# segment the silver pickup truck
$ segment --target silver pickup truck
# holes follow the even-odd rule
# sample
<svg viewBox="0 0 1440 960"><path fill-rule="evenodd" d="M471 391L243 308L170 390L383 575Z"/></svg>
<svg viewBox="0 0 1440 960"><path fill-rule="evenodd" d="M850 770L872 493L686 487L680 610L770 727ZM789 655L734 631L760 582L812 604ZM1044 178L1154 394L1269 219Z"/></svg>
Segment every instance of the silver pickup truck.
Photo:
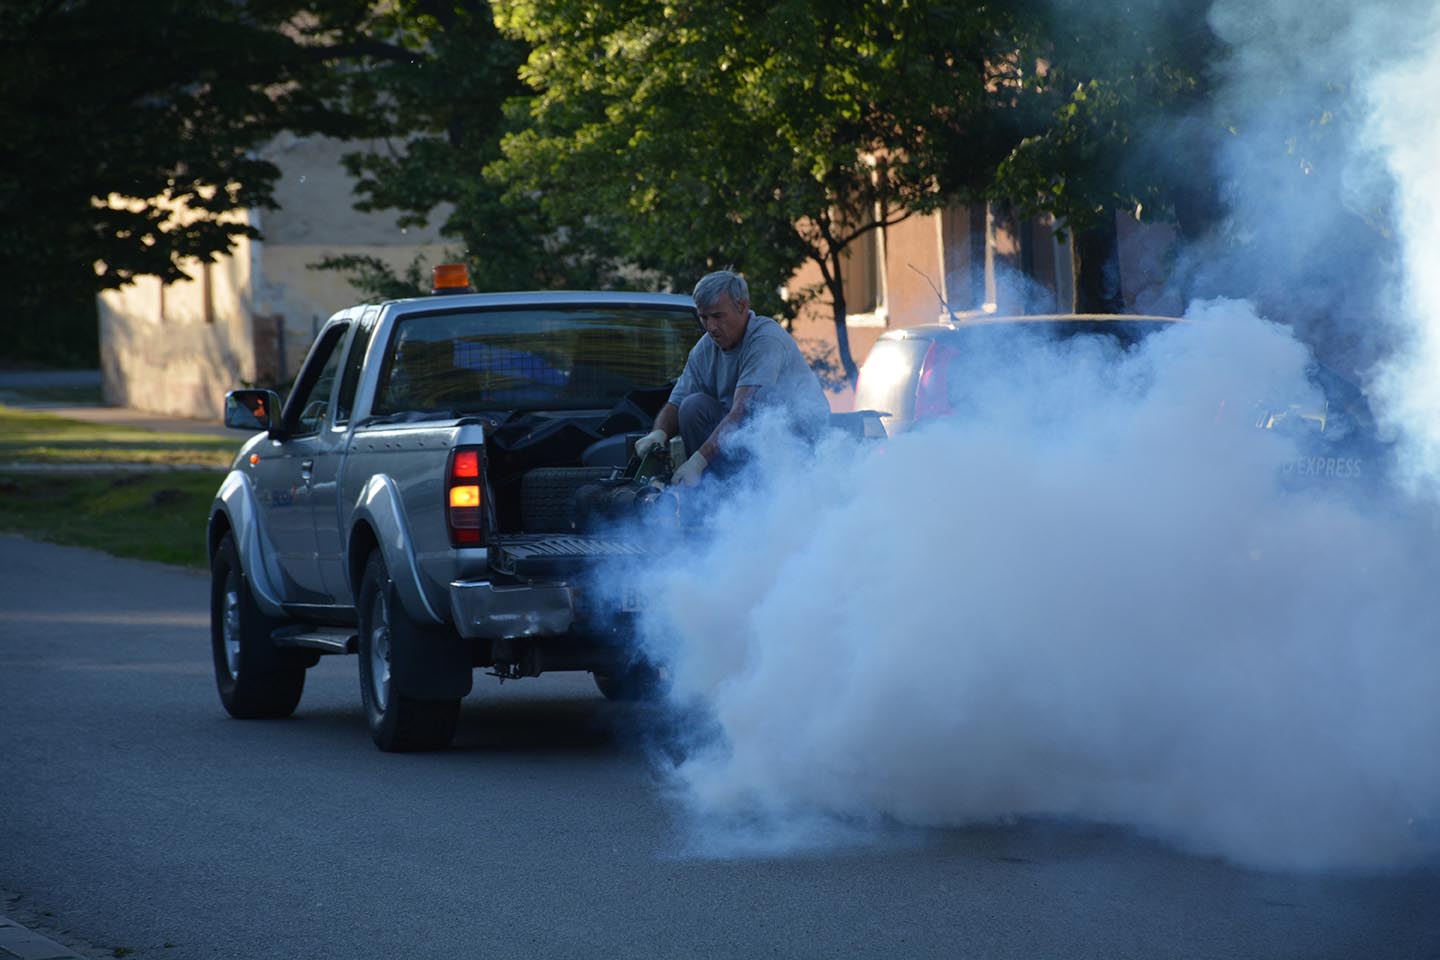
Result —
<svg viewBox="0 0 1440 960"><path fill-rule="evenodd" d="M226 396L226 425L259 431L239 452L212 505L208 526L213 656L221 703L235 717L285 717L299 705L307 669L326 654L358 653L361 694L373 739L384 750L428 749L448 745L476 667L509 679L555 670L591 670L606 696L632 696L650 670L629 648L626 609L595 611L582 602L585 571L641 550L576 520L577 494L613 483L658 411L701 331L690 299L671 295L557 292L516 294L454 294L352 307L333 316L320 331L286 400L265 390L235 390Z"/></svg>

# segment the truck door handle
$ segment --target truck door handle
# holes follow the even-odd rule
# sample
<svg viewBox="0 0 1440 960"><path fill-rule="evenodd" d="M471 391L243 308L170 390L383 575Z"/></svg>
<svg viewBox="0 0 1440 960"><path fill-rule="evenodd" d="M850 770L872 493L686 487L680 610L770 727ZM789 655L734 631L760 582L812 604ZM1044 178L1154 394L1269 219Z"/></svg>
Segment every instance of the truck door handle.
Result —
<svg viewBox="0 0 1440 960"><path fill-rule="evenodd" d="M313 459L304 459L300 465L303 478L308 480L310 478L313 468L314 463Z"/></svg>

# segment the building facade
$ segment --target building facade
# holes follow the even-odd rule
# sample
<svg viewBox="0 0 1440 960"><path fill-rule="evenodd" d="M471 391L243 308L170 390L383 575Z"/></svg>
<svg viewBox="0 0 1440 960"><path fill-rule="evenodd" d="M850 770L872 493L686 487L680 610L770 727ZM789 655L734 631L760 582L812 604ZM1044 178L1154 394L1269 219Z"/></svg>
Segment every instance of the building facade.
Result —
<svg viewBox="0 0 1440 960"><path fill-rule="evenodd" d="M279 209L242 215L263 234L263 241L244 240L214 262L189 264L190 280L167 284L154 277L99 295L100 350L103 394L107 403L172 415L216 420L222 415L224 392L242 386L279 387L294 376L318 328L335 311L357 303L364 296L338 272L312 269L326 256L353 254L373 256L400 272L421 255L430 264L445 260L445 247L435 229L397 228L393 216L354 211L353 183L340 164L341 154L354 147L321 137L300 138L286 134L266 146L260 153L282 170L275 196Z"/></svg>
<svg viewBox="0 0 1440 960"><path fill-rule="evenodd" d="M914 214L894 225L867 233L846 259L847 334L855 362L862 363L871 346L885 330L981 314L1027 314L1069 312L1073 301L1073 260L1069 239L1048 216L1023 221L995 204L958 204L927 214ZM1132 217L1117 215L1120 251L1120 279L1127 312L1174 315L1183 307L1165 284L1167 259L1173 252L1176 237L1169 227L1137 223ZM805 305L792 328L806 355L838 369L836 333L827 295ZM820 283L819 269L812 264L799 271L786 290L801 290ZM832 408L849 410L852 391L839 384L831 392Z"/></svg>

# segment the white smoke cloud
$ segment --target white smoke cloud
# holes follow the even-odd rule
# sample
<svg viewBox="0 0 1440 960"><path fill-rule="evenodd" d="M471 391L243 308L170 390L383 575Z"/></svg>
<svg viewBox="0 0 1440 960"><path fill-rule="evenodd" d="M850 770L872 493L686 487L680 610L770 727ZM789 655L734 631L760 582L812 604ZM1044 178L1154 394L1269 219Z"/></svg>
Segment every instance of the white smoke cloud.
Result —
<svg viewBox="0 0 1440 960"><path fill-rule="evenodd" d="M709 512L706 537L643 572L650 608L641 624L648 652L668 666L674 702L708 719L675 775L701 816L727 822L896 821L923 827L1045 816L1123 824L1195 851L1272 868L1383 867L1433 856L1439 814L1440 624L1440 528L1423 479L1440 477L1440 333L1440 249L1437 245L1440 61L1436 15L1419 4L1284 3L1222 0L1212 20L1231 50L1222 105L1253 140L1230 151L1232 240L1265 217L1270 234L1295 240L1257 266L1275 290L1342 267L1357 216L1394 217L1405 251L1403 295L1383 325L1392 353L1373 385L1410 465L1408 488L1391 487L1368 455L1359 478L1287 476L1313 436L1256 426L1257 412L1316 407L1320 399L1306 375L1311 350L1242 300L1194 303L1185 322L1123 355L1076 343L1017 351L1018 361L978 367L968 414L873 445L831 438L813 454L784 442L769 423L749 431L760 465ZM1325 160L1340 206L1312 210L1313 193L1274 171L1287 162L1283 136L1322 102L1358 116L1364 143L1323 134L1299 151ZM1380 303L1385 288L1333 289L1312 299L1316 310ZM1285 114L1287 70L1304 94ZM1354 278L1363 285L1395 277L1382 268Z"/></svg>
<svg viewBox="0 0 1440 960"><path fill-rule="evenodd" d="M1407 479L1417 492L1433 497L1440 496L1440 231L1440 127L1435 108L1440 99L1440 7L1432 6L1416 18L1405 37L1417 47L1407 59L1382 64L1365 90L1369 116L1364 138L1396 186L1395 220L1402 242L1403 270L1391 324L1399 327L1398 348L1384 363L1376 384L1385 416L1405 440L1408 452Z"/></svg>
<svg viewBox="0 0 1440 960"><path fill-rule="evenodd" d="M1256 319L1242 303L1201 304L1186 327L1163 333L1121 360L1054 346L1021 375L1029 393L962 423L939 424L866 449L835 439L815 459L776 457L756 484L718 508L705 550L651 572L647 644L669 666L676 701L705 705L721 734L677 768L695 803L709 815L785 822L820 811L843 818L889 817L907 824L954 824L1043 814L1129 824L1199 851L1278 866L1392 863L1422 852L1417 822L1440 811L1440 773L1426 749L1440 725L1440 650L1427 635L1440 609L1428 582L1440 550L1414 515L1377 514L1346 500L1336 484L1296 493L1278 482L1298 452L1294 435L1254 429L1251 412L1220 413L1265 385L1311 401L1303 348L1284 330Z"/></svg>

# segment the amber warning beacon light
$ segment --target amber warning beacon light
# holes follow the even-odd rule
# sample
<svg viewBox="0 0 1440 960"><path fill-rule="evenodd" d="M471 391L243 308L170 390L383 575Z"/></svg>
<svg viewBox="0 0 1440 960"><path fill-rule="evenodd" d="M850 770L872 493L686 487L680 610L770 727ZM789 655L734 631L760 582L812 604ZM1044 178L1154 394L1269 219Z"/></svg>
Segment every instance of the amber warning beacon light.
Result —
<svg viewBox="0 0 1440 960"><path fill-rule="evenodd" d="M467 266L461 262L452 264L438 264L433 267L432 295L474 292L469 283Z"/></svg>

